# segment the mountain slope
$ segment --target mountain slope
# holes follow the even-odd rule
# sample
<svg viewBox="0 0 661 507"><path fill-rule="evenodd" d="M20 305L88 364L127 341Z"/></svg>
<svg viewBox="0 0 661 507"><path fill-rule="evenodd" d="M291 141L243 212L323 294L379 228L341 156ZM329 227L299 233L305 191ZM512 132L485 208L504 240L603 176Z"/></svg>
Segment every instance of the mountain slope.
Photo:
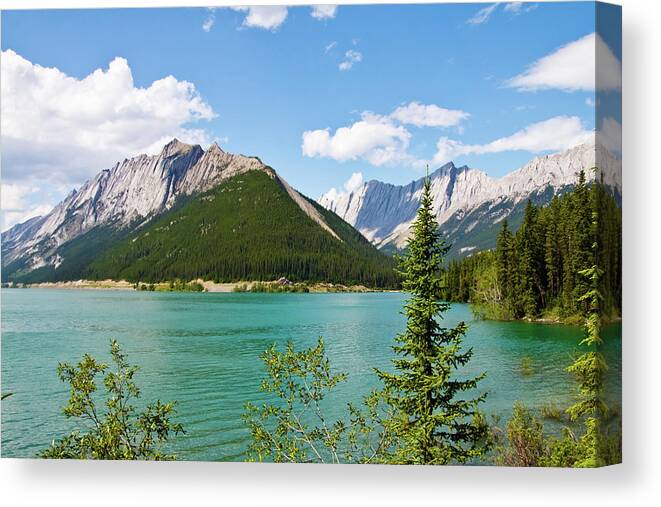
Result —
<svg viewBox="0 0 661 507"><path fill-rule="evenodd" d="M78 191L74 190L48 214L18 225L2 234L2 258L4 267L22 258L25 269L34 269L58 263L57 251L60 246L98 227L133 228L172 207L177 198L206 191L223 181L236 175L253 170L270 172L288 189L288 193L308 215L330 234L334 234L315 209L271 169L257 158L225 153L215 143L205 152L199 147L186 144L175 139L163 147L160 154L151 156L141 155L117 163L113 168L104 170L82 185Z"/></svg>
<svg viewBox="0 0 661 507"><path fill-rule="evenodd" d="M371 286L394 286L392 260L380 253L352 228L324 210L334 231L332 236L306 213L290 196L287 188L271 174L260 171L250 171L230 178L206 193L186 199L108 250L89 265L86 277L94 279L113 278L134 281L158 281L176 278L190 279L201 278L219 281L270 280L283 276L296 281L323 281L365 284ZM319 213L307 199L309 206Z"/></svg>
<svg viewBox="0 0 661 507"><path fill-rule="evenodd" d="M524 204L529 198L538 204L545 204L554 195L572 187L575 183L579 172L584 170L588 179L594 178L594 174L590 169L599 163L606 184L619 193L621 186L621 162L608 153L601 145L586 143L561 153L536 158L521 168L497 179L479 170L447 164L431 174L434 209L441 230L453 245L452 256L465 255L472 251L493 247L499 222L506 218L515 222L519 219ZM389 251L396 251L404 247L419 204L423 183L423 178L404 186L397 186L373 180L363 184L351 193L338 193L332 190L320 197L319 203L354 226L379 248Z"/></svg>

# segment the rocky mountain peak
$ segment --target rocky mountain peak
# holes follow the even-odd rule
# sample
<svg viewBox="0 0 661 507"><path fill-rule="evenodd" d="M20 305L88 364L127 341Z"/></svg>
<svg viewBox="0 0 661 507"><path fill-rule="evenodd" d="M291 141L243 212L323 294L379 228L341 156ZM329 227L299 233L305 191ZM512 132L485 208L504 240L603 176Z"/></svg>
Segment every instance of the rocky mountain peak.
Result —
<svg viewBox="0 0 661 507"><path fill-rule="evenodd" d="M493 178L483 171L465 166L457 167L451 161L430 174L435 213L440 226L459 215L464 216L476 208L501 209L500 215L484 217L485 222L500 220L520 202L550 189L552 194L574 184L581 170L585 171L587 180L595 178L591 167L599 166L605 184L617 190L621 190L621 162L599 144L592 140L562 152L539 156L517 169L500 178ZM318 202L355 227L377 246L382 247L390 244L399 248L403 247L409 235L411 222L415 218L425 178L421 178L406 185L400 186L374 181L367 182L350 193L331 191L321 196ZM473 222L469 231L477 225Z"/></svg>
<svg viewBox="0 0 661 507"><path fill-rule="evenodd" d="M55 253L60 246L98 226L109 225L121 228L135 227L135 223L144 223L152 217L170 209L178 197L206 192L226 180L249 171L262 171L278 182L305 213L333 236L339 239L317 210L271 168L267 166L257 157L249 157L227 153L214 142L206 152L198 145L186 144L175 138L164 146L158 155L141 155L123 160L109 169L103 170L82 185L78 191L73 191L48 214L24 224L19 224L2 234L2 256L4 265L20 257L28 257L30 270L47 265L56 257Z"/></svg>
<svg viewBox="0 0 661 507"><path fill-rule="evenodd" d="M182 142L176 138L174 138L164 146L161 152L160 157L165 158L173 157L175 156L184 154L189 152L195 148L202 149L197 145L192 145Z"/></svg>

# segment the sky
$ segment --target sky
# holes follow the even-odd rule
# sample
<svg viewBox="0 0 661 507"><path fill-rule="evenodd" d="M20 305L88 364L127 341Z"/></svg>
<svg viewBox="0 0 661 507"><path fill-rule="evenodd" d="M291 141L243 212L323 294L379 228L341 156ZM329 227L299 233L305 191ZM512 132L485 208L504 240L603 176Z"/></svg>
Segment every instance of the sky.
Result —
<svg viewBox="0 0 661 507"><path fill-rule="evenodd" d="M48 211L72 190L103 169L138 153L156 153L173 137L205 147L215 141L226 151L258 156L300 191L314 198L329 190L350 191L371 178L402 185L449 161L480 169L497 178L519 167L537 155L559 151L584 142L598 129L612 152L621 152L621 37L618 29L595 31L595 4L590 2L538 3L513 2L493 4L378 5L280 7L115 9L3 11L1 22L2 229ZM616 26L617 10L606 10L599 25Z"/></svg>

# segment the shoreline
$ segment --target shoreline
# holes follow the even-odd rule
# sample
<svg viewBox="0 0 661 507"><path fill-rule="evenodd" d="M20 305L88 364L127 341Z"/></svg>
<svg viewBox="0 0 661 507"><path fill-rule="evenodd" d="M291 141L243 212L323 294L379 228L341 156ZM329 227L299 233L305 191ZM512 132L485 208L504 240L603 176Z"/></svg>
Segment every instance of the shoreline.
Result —
<svg viewBox="0 0 661 507"><path fill-rule="evenodd" d="M55 289L111 290L126 291L141 291L135 283L124 280L86 280L82 279L73 281L45 282L27 284L17 287L2 287L6 288ZM203 292L216 293L249 292L255 284L270 284L277 285L278 281L249 281L227 282L216 282L208 280L197 279L190 282L200 284L204 290L200 291L176 290L169 289L169 282L154 283L154 292ZM324 282L309 284L303 283L310 293L339 293L400 292L401 290L381 288L371 288L361 285L347 285ZM138 286L150 285L144 282L138 282ZM236 290L242 288L248 290Z"/></svg>

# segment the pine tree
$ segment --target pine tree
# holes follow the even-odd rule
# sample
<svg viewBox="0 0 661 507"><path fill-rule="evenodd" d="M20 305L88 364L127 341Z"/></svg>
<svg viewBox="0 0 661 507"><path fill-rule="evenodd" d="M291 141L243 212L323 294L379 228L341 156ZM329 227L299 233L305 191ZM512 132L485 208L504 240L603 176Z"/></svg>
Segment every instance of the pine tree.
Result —
<svg viewBox="0 0 661 507"><path fill-rule="evenodd" d="M509 229L508 220L503 220L503 224L497 238L496 249L496 258L498 278L498 284L502 295L503 305L506 309L506 313L514 315L512 300L514 295L514 289L516 281L516 273L514 267L515 262L514 258L513 243L513 236Z"/></svg>
<svg viewBox="0 0 661 507"><path fill-rule="evenodd" d="M559 222L558 211L560 202L557 196L554 196L548 208L549 218L546 225L545 248L545 260L547 279L547 283L549 295L549 299L557 298L559 294L562 281L562 261L560 245Z"/></svg>
<svg viewBox="0 0 661 507"><path fill-rule="evenodd" d="M518 263L518 295L519 301L518 308L524 315L532 317L536 315L543 304L544 281L542 279L542 248L537 220L538 216L538 209L528 200L525 210L523 222L516 236L516 246Z"/></svg>
<svg viewBox="0 0 661 507"><path fill-rule="evenodd" d="M605 463L600 454L600 444L601 420L606 416L608 409L603 398L603 380L607 367L606 361L600 350L603 343L601 337L601 306L602 296L600 290L602 271L599 265L599 245L597 239L599 224L598 208L594 208L592 212L592 219L589 233L594 239L591 246L591 251L593 262L589 268L579 271L584 280L582 286L587 286L587 290L578 300L579 304L587 306L585 325L585 335L580 345L587 346L589 350L577 358L567 370L575 375L579 382L580 400L567 410L572 420L576 420L585 417L586 432L581 438L581 442L587 450L585 457L574 466L581 467L594 467L601 466Z"/></svg>
<svg viewBox="0 0 661 507"><path fill-rule="evenodd" d="M580 171L579 180L573 193L574 205L573 220L571 233L572 241L570 255L572 273L575 280L571 296L571 306L574 310L578 309L582 314L588 310L588 306L584 299L582 305L580 301L585 293L591 288L587 278L580 273L592 265L593 252L592 254L591 216L592 210L589 187L587 186L584 171Z"/></svg>
<svg viewBox="0 0 661 507"><path fill-rule="evenodd" d="M467 364L473 355L472 349L462 351L462 338L467 328L463 322L451 329L440 327L438 321L449 308L449 304L438 300L442 290L441 273L443 258L449 248L441 238L432 208L431 182L426 178L420 206L406 253L400 260L400 271L404 279L403 286L410 294L404 312L407 318L406 330L396 338L397 344L392 348L399 357L393 361L395 374L376 370L385 385L384 399L393 410L393 415L386 420L385 424L389 432L395 436L396 444L388 462L404 464L436 464L461 463L486 453L486 426L478 408L486 395L471 399L467 392L476 388L484 374L463 380L458 378L457 370Z"/></svg>

